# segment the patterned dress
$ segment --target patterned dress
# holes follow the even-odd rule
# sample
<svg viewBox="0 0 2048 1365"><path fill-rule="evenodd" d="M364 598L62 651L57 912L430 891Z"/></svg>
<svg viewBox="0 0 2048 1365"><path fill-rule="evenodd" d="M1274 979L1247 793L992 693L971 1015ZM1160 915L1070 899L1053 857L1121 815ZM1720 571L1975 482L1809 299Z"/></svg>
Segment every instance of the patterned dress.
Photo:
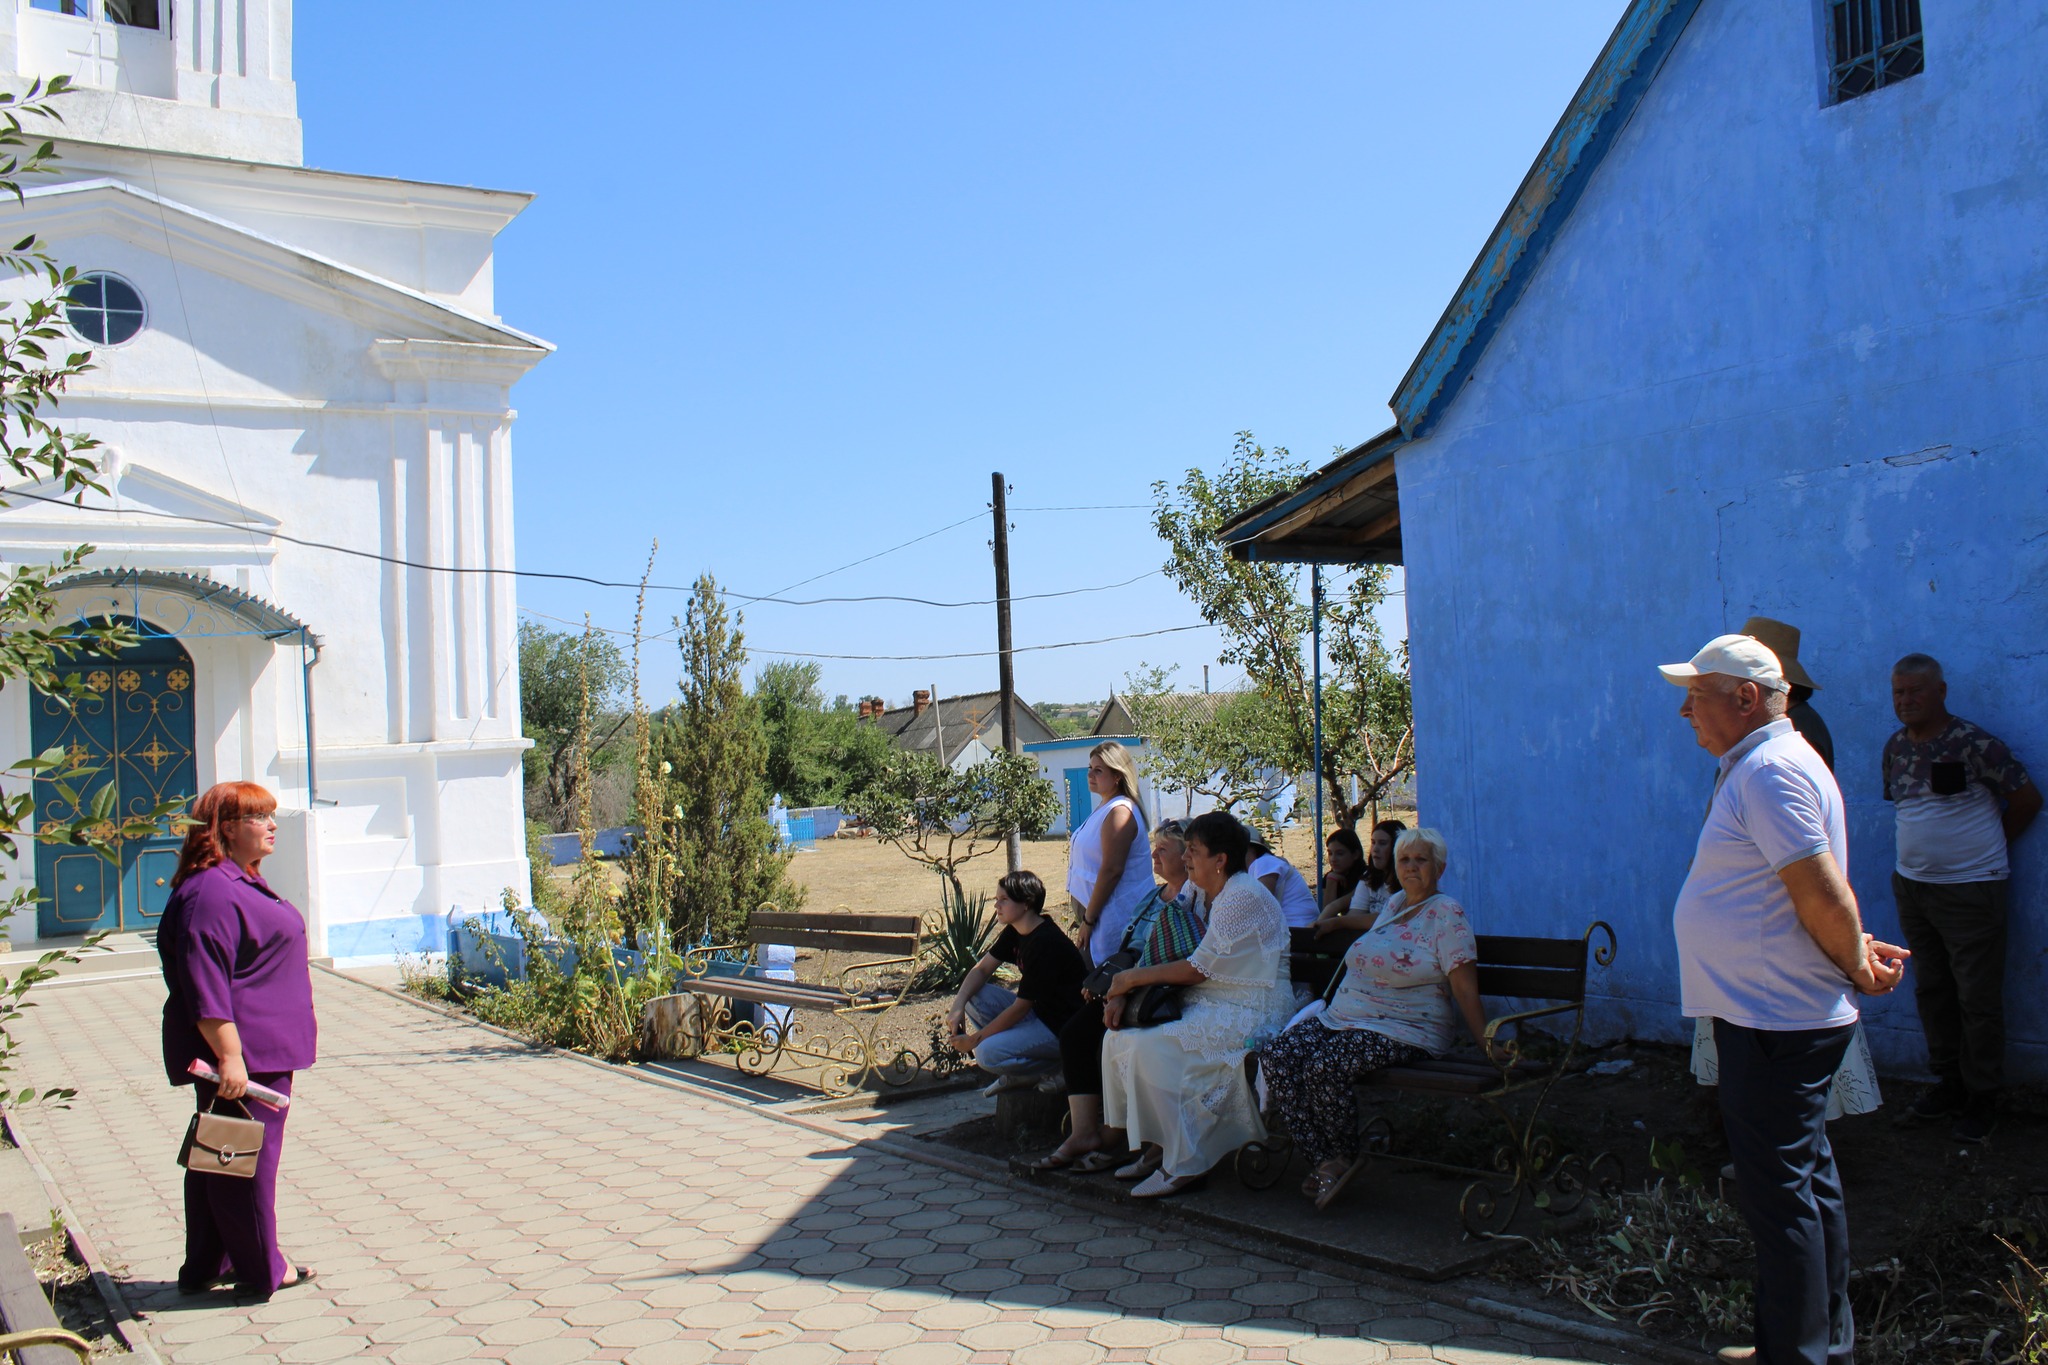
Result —
<svg viewBox="0 0 2048 1365"><path fill-rule="evenodd" d="M1293 1006L1287 973L1287 928L1277 900L1247 872L1233 875L1210 907L1207 929L1190 962L1205 978L1185 991L1182 1019L1155 1028L1113 1030L1103 1043L1105 1124L1127 1130L1131 1143L1156 1143L1163 1151L1161 1170L1172 1179L1205 1173L1244 1144L1267 1136L1243 1068L1243 1058L1284 1026Z"/></svg>

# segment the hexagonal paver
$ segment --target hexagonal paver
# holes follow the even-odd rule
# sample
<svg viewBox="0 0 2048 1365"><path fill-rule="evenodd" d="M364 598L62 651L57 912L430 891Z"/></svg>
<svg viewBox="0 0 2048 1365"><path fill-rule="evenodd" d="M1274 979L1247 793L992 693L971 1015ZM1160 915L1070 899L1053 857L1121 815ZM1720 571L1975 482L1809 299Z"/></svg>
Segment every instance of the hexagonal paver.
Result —
<svg viewBox="0 0 2048 1365"><path fill-rule="evenodd" d="M959 1343L978 1353L1011 1352L1049 1339L1050 1329L1037 1322L1023 1321L997 1321L970 1328L961 1332L958 1338Z"/></svg>
<svg viewBox="0 0 2048 1365"><path fill-rule="evenodd" d="M925 1307L913 1314L911 1320L915 1325L928 1330L958 1331L994 1322L1000 1310L989 1304L966 1299L957 1299Z"/></svg>
<svg viewBox="0 0 2048 1365"><path fill-rule="evenodd" d="M1154 1348L1176 1339L1181 1333L1176 1326L1154 1318L1128 1317L1097 1326L1088 1333L1088 1340L1106 1348Z"/></svg>
<svg viewBox="0 0 2048 1365"><path fill-rule="evenodd" d="M1247 1358L1248 1352L1245 1348L1219 1338L1183 1339L1162 1346L1151 1352L1149 1359L1159 1365L1232 1365Z"/></svg>
<svg viewBox="0 0 2048 1365"><path fill-rule="evenodd" d="M1376 1342L1334 1337L1304 1339L1290 1347L1288 1357L1290 1365L1366 1365L1390 1359L1391 1355L1386 1346Z"/></svg>

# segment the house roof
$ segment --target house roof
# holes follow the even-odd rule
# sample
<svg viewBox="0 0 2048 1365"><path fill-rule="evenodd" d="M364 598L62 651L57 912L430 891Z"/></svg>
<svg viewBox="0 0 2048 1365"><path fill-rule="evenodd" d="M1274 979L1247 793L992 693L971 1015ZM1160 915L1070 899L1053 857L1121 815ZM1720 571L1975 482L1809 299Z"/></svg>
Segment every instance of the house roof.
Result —
<svg viewBox="0 0 2048 1365"><path fill-rule="evenodd" d="M1198 721L1212 720L1222 706L1242 695L1239 691L1216 692L1163 693L1147 697L1147 705L1157 707L1163 714ZM1091 733L1097 737L1143 735L1142 730L1127 701L1113 693L1106 703Z"/></svg>
<svg viewBox="0 0 2048 1365"><path fill-rule="evenodd" d="M1295 490L1248 509L1223 527L1219 534L1237 558L1300 562L1400 563L1399 510L1394 468L1397 449L1434 428L1518 300L1621 130L1625 128L1700 4L1700 0L1632 0L1390 401L1396 424L1305 479Z"/></svg>
<svg viewBox="0 0 2048 1365"><path fill-rule="evenodd" d="M878 722L899 748L932 754L943 763L951 764L971 741L978 739L992 751L1003 747L1000 722L1000 691L942 697L919 714L914 707L902 707L883 712ZM1053 730L1021 697L1014 704L1020 743L1056 738ZM938 750L942 738L945 750Z"/></svg>

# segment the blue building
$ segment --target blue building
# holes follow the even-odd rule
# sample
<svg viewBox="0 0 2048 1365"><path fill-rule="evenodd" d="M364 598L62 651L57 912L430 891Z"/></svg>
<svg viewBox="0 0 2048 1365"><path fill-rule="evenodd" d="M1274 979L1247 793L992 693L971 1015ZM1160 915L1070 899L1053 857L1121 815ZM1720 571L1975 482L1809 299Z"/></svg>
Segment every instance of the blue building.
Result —
<svg viewBox="0 0 2048 1365"><path fill-rule="evenodd" d="M1396 425L1227 528L1237 554L1287 561L1405 563L1423 817L1448 835L1453 883L1484 930L1565 934L1604 917L1622 938L1600 1017L1608 1032L1682 1039L1669 908L1687 867L1714 770L1675 711L1681 697L1652 670L1758 613L1799 625L1850 813L1851 871L1870 931L1896 939L1891 808L1880 798L1879 749L1890 732L1889 665L1916 649L1945 661L1953 711L1999 734L2048 781L2048 166L2048 11L1989 0L1635 0L1391 401ZM2015 847L2009 1014L2015 1079L2048 1079L2048 841L2038 825ZM1925 1060L1910 990L1865 1011L1880 1063L1911 1070Z"/></svg>

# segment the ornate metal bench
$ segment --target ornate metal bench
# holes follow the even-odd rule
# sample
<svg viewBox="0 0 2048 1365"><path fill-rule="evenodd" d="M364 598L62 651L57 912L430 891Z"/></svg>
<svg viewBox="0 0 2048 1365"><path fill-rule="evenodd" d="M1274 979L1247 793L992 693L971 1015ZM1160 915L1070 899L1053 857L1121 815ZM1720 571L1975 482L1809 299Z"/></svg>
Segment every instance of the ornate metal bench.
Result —
<svg viewBox="0 0 2048 1365"><path fill-rule="evenodd" d="M1586 1160L1575 1153L1558 1153L1551 1139L1536 1129L1552 1087L1568 1072L1582 1037L1588 965L1610 966L1616 954L1616 940L1611 926L1596 920L1579 939L1478 935L1478 982L1481 996L1548 1003L1490 1016L1484 1033L1494 1060L1468 1053L1383 1070L1362 1080L1361 1086L1429 1093L1481 1102L1500 1121L1506 1138L1494 1155L1492 1171L1393 1152L1393 1126L1381 1115L1365 1124L1365 1151L1386 1159L1477 1176L1460 1199L1459 1214L1469 1232L1484 1236L1505 1231L1527 1197L1553 1215L1575 1208L1589 1189L1619 1186L1620 1164L1607 1153ZM1251 1188L1264 1190L1280 1180L1294 1144L1282 1133L1265 1142L1248 1144L1236 1155L1239 1177ZM1520 1026L1535 1019L1570 1017L1570 1030L1555 1058L1541 1061L1524 1053ZM1323 996L1332 1000L1343 979L1339 971Z"/></svg>
<svg viewBox="0 0 2048 1365"><path fill-rule="evenodd" d="M695 1006L695 1036L705 1050L733 1051L738 1068L749 1074L767 1074L785 1057L805 1058L822 1066L821 1088L832 1095L846 1095L872 1077L897 1086L916 1078L922 1064L915 1051L899 1048L884 1060L875 1040L882 1022L908 992L922 944L923 920L916 914L786 913L766 907L751 916L744 944L703 946L684 955L681 994L652 1002L647 1011L648 1028L660 1033L660 1021L686 1002ZM758 974L763 946L782 946L820 954L819 983L766 979ZM837 1022L836 1030L816 1031L797 1014L830 1014ZM866 959L832 970L831 953L858 953ZM721 974L722 962L742 951L741 974ZM756 1020L735 1019L734 1004L753 1005Z"/></svg>

